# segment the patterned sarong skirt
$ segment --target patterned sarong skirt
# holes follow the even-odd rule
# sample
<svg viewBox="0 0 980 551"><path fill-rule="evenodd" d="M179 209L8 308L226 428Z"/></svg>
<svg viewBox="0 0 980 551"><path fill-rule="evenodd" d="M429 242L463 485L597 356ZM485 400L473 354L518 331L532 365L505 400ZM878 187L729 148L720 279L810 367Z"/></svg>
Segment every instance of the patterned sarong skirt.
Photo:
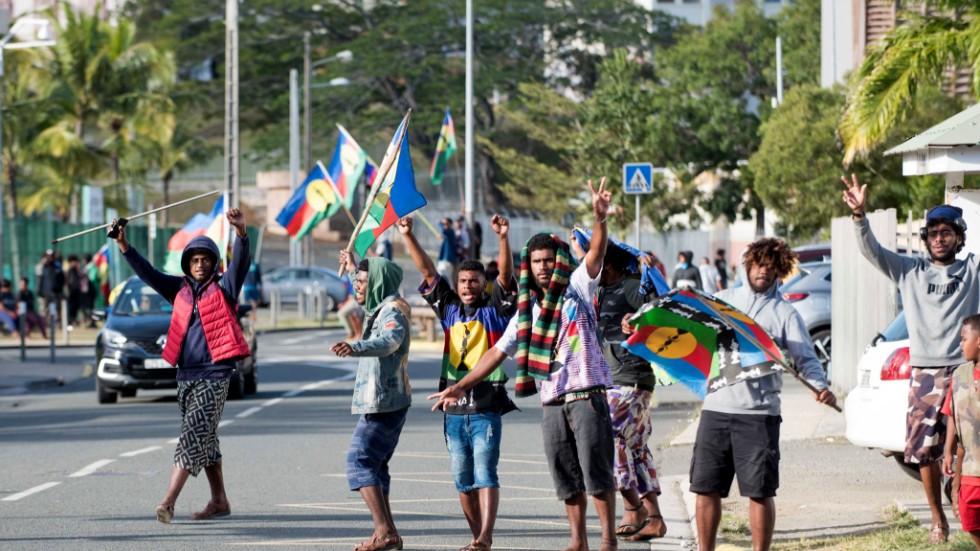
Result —
<svg viewBox="0 0 980 551"><path fill-rule="evenodd" d="M195 477L204 468L218 463L221 459L217 431L230 385L228 378L214 380L178 381L178 400L182 421L181 432L175 453L174 464L188 471Z"/></svg>

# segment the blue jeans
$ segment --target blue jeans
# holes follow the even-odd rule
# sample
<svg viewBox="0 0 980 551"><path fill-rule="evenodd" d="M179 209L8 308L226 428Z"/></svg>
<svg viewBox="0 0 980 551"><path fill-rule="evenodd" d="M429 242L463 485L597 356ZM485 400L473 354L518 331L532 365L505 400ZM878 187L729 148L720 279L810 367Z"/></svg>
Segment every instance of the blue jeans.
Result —
<svg viewBox="0 0 980 551"><path fill-rule="evenodd" d="M407 416L408 407L398 411L376 414L364 414L360 417L353 434L346 462L346 470L350 490L356 491L363 487L380 486L384 495L389 495L390 479L388 466L396 447Z"/></svg>
<svg viewBox="0 0 980 551"><path fill-rule="evenodd" d="M461 493L468 493L474 489L483 488L499 488L499 481L497 473L497 467L499 460L502 431L501 414L486 411L485 413L458 415L445 415L444 430L447 446L450 455L454 479L457 490Z"/></svg>

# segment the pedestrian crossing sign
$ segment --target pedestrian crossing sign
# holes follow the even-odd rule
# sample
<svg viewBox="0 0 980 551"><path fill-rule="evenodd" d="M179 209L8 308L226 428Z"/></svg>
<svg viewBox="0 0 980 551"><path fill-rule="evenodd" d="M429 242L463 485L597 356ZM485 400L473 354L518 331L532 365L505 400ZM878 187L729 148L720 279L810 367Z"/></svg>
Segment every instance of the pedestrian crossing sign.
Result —
<svg viewBox="0 0 980 551"><path fill-rule="evenodd" d="M650 163L625 163L623 166L624 190L624 194L648 194L652 192L652 185L653 165Z"/></svg>

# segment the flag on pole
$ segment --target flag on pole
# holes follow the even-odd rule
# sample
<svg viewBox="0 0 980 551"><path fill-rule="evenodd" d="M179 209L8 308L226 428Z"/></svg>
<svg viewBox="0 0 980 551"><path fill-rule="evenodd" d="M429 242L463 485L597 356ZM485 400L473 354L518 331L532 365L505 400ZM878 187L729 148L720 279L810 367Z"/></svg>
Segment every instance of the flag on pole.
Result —
<svg viewBox="0 0 980 551"><path fill-rule="evenodd" d="M384 180L377 184L380 186L371 204L367 206L364 222L354 241L354 248L362 258L377 238L400 218L426 205L426 200L416 189L414 172L411 162L407 129L403 134L402 129L407 123L407 116L401 123L395 133L389 151L401 134L401 142L394 151L395 158Z"/></svg>
<svg viewBox="0 0 980 551"><path fill-rule="evenodd" d="M298 241L320 222L336 213L342 207L342 197L338 192L333 181L321 162L317 162L304 181L297 189L278 215L276 221L286 229L287 233Z"/></svg>
<svg viewBox="0 0 980 551"><path fill-rule="evenodd" d="M455 152L457 147L454 124L450 112L449 107L447 106L444 119L437 143L436 151L433 159L430 171L430 179L434 185L439 185L442 181L446 165L449 159Z"/></svg>
<svg viewBox="0 0 980 551"><path fill-rule="evenodd" d="M686 289L674 291L645 306L629 320L637 329L622 345L630 352L647 360L678 382L683 384L701 397L722 387L782 371L782 355L770 336L750 318L730 305L695 290Z"/></svg>
<svg viewBox="0 0 980 551"><path fill-rule="evenodd" d="M337 192L340 196L343 203L348 209L352 208L357 186L368 162L367 155L364 151L351 136L344 127L338 124L338 141L332 159L327 169L328 174L334 183Z"/></svg>
<svg viewBox="0 0 980 551"><path fill-rule="evenodd" d="M222 194L215 203L209 214L199 213L195 214L186 225L173 235L168 243L168 250L165 261L163 271L175 275L184 275L182 270L180 261L184 249L189 241L194 237L204 234L214 240L223 258L225 254L226 233L225 198Z"/></svg>

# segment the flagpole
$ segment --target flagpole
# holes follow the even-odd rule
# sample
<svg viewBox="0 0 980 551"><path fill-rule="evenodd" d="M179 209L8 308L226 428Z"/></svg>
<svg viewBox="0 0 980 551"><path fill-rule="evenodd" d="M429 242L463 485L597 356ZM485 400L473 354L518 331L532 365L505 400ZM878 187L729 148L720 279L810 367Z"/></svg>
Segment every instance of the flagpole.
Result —
<svg viewBox="0 0 980 551"><path fill-rule="evenodd" d="M85 230L61 237L53 239L51 243L56 244L63 241L110 227L116 224L126 225L121 221L125 220L127 224L129 221L187 203L203 198L223 193L223 190L216 190L193 197L141 213L129 217L125 219L121 219L114 223L112 222L104 224Z"/></svg>
<svg viewBox="0 0 980 551"><path fill-rule="evenodd" d="M817 395L822 391L815 387L801 376L798 371L792 368L780 358L772 356L766 348L752 335L738 324L730 322L728 323L742 336L759 349L771 360L777 363L790 373L807 388ZM701 302L711 310L720 319L725 320L726 316L714 307L710 300L702 300ZM835 404L831 406L838 412L842 412L841 407Z"/></svg>
<svg viewBox="0 0 980 551"><path fill-rule="evenodd" d="M375 178L376 185L373 185L370 193L366 201L364 210L359 221L356 225L347 245L344 250L350 251L353 247L354 243L370 212L370 206L376 197L386 178L396 157L395 151L399 149L406 133L411 113L411 108L409 108L406 113L395 141L390 144L381 165ZM338 276L342 274L344 270L342 265L338 270Z"/></svg>
<svg viewBox="0 0 980 551"><path fill-rule="evenodd" d="M437 239L441 239L442 235L427 217L423 215L420 209L414 213L430 230ZM356 142L345 128L338 123L336 125L340 131ZM369 156L365 150L365 157L368 162L375 166L380 166ZM351 212L345 205L347 211L352 223L356 226L357 222ZM377 181L377 177L376 175L375 181Z"/></svg>

